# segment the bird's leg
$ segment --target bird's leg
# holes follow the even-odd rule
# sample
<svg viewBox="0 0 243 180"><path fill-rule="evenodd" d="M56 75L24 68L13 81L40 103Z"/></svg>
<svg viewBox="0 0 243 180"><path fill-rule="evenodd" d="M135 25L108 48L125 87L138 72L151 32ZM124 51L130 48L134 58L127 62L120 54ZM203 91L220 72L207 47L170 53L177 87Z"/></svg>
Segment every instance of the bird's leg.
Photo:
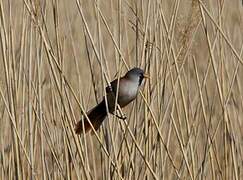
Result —
<svg viewBox="0 0 243 180"><path fill-rule="evenodd" d="M116 116L116 117L120 119L125 120L127 117L123 114L119 116L119 115L113 112L111 112L111 114Z"/></svg>
<svg viewBox="0 0 243 180"><path fill-rule="evenodd" d="M121 109L117 109L116 112L117 110L120 115L116 114L118 113L111 112L111 114L116 116L118 118L124 120L127 118L125 114L123 113L122 113Z"/></svg>
<svg viewBox="0 0 243 180"><path fill-rule="evenodd" d="M127 118L125 114L123 114L120 116L116 115L116 117L120 118L118 119L126 120Z"/></svg>
<svg viewBox="0 0 243 180"><path fill-rule="evenodd" d="M112 112L110 112L111 114L116 116L118 118L124 120L127 118L122 112L121 108L117 102L116 106L117 106L116 112L117 112L117 109L119 113L120 115L120 116L116 113ZM112 86L108 86L107 88L106 86L106 93L109 94L110 93L113 97L114 102L116 98L114 92L112 88Z"/></svg>

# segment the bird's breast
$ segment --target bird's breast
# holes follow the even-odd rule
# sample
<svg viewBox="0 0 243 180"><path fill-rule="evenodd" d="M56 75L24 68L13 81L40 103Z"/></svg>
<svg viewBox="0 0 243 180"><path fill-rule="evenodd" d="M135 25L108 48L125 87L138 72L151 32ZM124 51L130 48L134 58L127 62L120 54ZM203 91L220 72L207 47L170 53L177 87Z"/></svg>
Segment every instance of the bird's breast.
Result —
<svg viewBox="0 0 243 180"><path fill-rule="evenodd" d="M137 84L133 82L128 80L120 79L118 95L118 104L122 107L126 106L128 104L136 98L138 91L138 84ZM109 111L112 112L115 110L115 98L116 94L115 89L116 91L117 86L117 82L116 82L111 85L113 85L113 89L114 91L109 91L107 94L107 98L109 105Z"/></svg>
<svg viewBox="0 0 243 180"><path fill-rule="evenodd" d="M133 82L128 81L126 82L122 82L119 88L118 101L119 105L122 107L126 106L128 104L133 100L136 98L138 90L138 85L133 83Z"/></svg>

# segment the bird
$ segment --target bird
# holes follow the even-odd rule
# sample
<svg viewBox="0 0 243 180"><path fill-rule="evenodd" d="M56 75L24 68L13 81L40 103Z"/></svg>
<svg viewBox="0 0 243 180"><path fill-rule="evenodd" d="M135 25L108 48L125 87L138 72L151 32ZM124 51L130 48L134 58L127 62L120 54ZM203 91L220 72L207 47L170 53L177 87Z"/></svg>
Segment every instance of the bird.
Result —
<svg viewBox="0 0 243 180"><path fill-rule="evenodd" d="M120 78L119 82L119 86L117 89L118 83L118 79L113 80L110 84L111 85L106 87L106 92L107 104L104 96L103 100L97 105L93 108L87 112L87 116L92 124L93 128L94 126L95 131L97 131L108 114L107 111L112 114L114 115L116 98L116 94L117 94L117 104L122 108L126 106L136 98L143 80L145 78L149 78L149 74L145 74L144 70L141 69L137 67L130 69L124 76ZM86 133L92 130L91 126L87 119L85 118L77 122L76 126L75 127L75 133L78 134ZM124 117L116 116L121 119L125 119ZM84 125L84 130L83 127L83 123ZM117 92L118 89L118 93L115 92ZM107 105L108 107L105 106Z"/></svg>

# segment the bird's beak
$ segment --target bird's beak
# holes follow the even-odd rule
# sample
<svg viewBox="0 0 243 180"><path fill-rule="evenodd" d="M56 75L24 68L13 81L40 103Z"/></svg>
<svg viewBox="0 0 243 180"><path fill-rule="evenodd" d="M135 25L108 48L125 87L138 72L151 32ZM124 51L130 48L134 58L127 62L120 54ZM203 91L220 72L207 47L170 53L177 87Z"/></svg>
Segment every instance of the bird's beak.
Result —
<svg viewBox="0 0 243 180"><path fill-rule="evenodd" d="M143 77L149 79L151 77L147 74L142 75L145 76Z"/></svg>

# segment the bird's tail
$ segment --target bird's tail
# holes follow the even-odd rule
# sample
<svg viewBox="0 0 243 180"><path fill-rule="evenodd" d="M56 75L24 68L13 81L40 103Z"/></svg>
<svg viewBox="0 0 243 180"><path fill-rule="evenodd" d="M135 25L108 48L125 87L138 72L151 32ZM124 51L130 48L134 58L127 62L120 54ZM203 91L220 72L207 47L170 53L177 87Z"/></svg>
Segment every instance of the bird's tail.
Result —
<svg viewBox="0 0 243 180"><path fill-rule="evenodd" d="M98 130L100 126L106 117L107 114L105 102L104 100L96 106L87 113L89 119L93 126L95 130ZM92 129L90 124L86 118L84 118L83 121L81 119L76 125L75 130L76 134L80 134L84 132L82 122L84 125L85 133Z"/></svg>

